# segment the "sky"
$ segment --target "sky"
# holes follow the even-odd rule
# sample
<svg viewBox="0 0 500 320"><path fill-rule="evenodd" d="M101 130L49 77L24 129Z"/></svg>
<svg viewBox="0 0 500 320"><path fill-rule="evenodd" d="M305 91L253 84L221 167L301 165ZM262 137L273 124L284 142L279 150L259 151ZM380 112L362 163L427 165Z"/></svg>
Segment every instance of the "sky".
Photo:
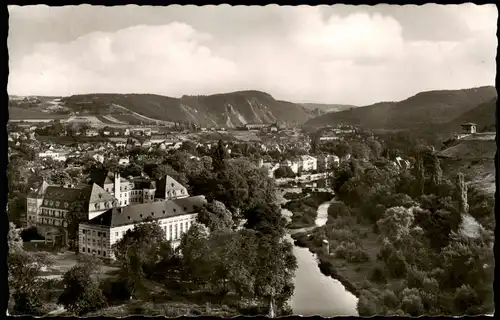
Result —
<svg viewBox="0 0 500 320"><path fill-rule="evenodd" d="M399 101L422 91L469 88L495 84L497 41L496 33L498 12L495 5L444 5L429 4L421 6L405 5L350 6L346 5L281 7L276 5L260 6L175 6L157 7L128 5L115 7L80 6L49 7L44 5L28 6L9 6L9 73L8 91L9 95L43 95L60 96L89 93L150 93L173 96L221 93L242 90L260 90L269 93L276 99L298 102L331 103L365 105L382 101Z"/></svg>

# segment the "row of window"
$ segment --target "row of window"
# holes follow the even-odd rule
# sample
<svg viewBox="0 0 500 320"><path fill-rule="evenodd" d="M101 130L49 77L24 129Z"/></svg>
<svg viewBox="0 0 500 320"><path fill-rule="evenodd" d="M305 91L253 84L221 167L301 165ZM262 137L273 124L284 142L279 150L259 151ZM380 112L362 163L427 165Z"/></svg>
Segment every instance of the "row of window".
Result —
<svg viewBox="0 0 500 320"><path fill-rule="evenodd" d="M67 211L62 211L64 210L59 211L59 210L48 209L42 208L41 210L41 214L46 216L61 217L65 217Z"/></svg>
<svg viewBox="0 0 500 320"><path fill-rule="evenodd" d="M44 224L52 225L57 226L62 226L66 227L67 225L67 223L61 219L57 219L41 218L39 217L37 220L39 223Z"/></svg>
<svg viewBox="0 0 500 320"><path fill-rule="evenodd" d="M103 241L94 239L80 237L79 241L81 245L86 244L89 246L91 245L95 247L97 244L97 247L101 247L101 242L102 244L102 246L106 246L107 243L104 239Z"/></svg>
<svg viewBox="0 0 500 320"><path fill-rule="evenodd" d="M82 229L82 234L86 234L90 236L96 236L96 231L94 230ZM97 237L105 237L108 235L106 234L108 233L104 232L97 231Z"/></svg>
<svg viewBox="0 0 500 320"><path fill-rule="evenodd" d="M44 205L48 205L53 206L55 204L57 206L61 205L60 204L60 202L58 201L49 200L45 199L43 203ZM67 208L69 207L69 203L68 202L64 202L64 207Z"/></svg>
<svg viewBox="0 0 500 320"><path fill-rule="evenodd" d="M87 253L91 253L91 249L89 248L82 247L81 250L81 252L85 253L87 249ZM99 255L101 255L101 250L92 250L92 253ZM102 251L102 256L105 257L106 257L106 251Z"/></svg>

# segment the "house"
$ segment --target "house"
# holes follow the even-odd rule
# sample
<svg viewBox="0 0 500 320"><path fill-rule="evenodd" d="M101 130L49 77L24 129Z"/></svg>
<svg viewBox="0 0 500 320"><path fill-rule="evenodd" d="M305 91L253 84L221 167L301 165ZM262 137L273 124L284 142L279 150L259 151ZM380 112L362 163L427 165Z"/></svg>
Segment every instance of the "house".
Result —
<svg viewBox="0 0 500 320"><path fill-rule="evenodd" d="M58 241L62 244L68 244L68 236L66 215L71 211L77 210L82 219L92 219L113 207L117 204L116 199L102 188L96 184L87 185L79 188L69 188L58 186L50 186L44 181L39 188L29 193L27 197L27 222L28 226L36 226L39 233L44 235L46 240Z"/></svg>
<svg viewBox="0 0 500 320"><path fill-rule="evenodd" d="M280 163L281 168L282 167L290 167L290 168L296 175L299 171L299 166L298 162L296 162L288 160L285 160Z"/></svg>
<svg viewBox="0 0 500 320"><path fill-rule="evenodd" d="M206 200L204 196L195 196L188 198L162 201L143 204L137 204L122 208L116 208L110 209L101 215L89 221L80 224L78 229L79 237L79 250L81 254L92 255L104 258L114 259L112 248L114 244L121 240L125 233L139 223L143 222L148 218L158 222L165 234L167 240L171 241L173 246L177 247L183 234L187 232L191 226L195 223L198 211L206 204Z"/></svg>
<svg viewBox="0 0 500 320"><path fill-rule="evenodd" d="M111 135L111 131L107 130L104 130L103 133L104 136L110 136Z"/></svg>
<svg viewBox="0 0 500 320"><path fill-rule="evenodd" d="M464 123L466 124L462 124L461 126L464 132L464 133L469 134L473 134L477 132L477 125L474 123Z"/></svg>
<svg viewBox="0 0 500 320"><path fill-rule="evenodd" d="M147 148L151 147L152 144L150 140L149 139L144 141L141 144L141 145L143 148Z"/></svg>
<svg viewBox="0 0 500 320"><path fill-rule="evenodd" d="M99 132L97 130L93 129L88 129L86 130L85 131L85 136L90 137L94 137L99 135Z"/></svg>
<svg viewBox="0 0 500 320"><path fill-rule="evenodd" d="M104 156L100 154L94 154L92 157L94 160L100 163L104 163Z"/></svg>
<svg viewBox="0 0 500 320"><path fill-rule="evenodd" d="M38 153L38 158L43 159L48 158L52 159L56 161L66 161L66 156L56 151L53 148L46 151Z"/></svg>
<svg viewBox="0 0 500 320"><path fill-rule="evenodd" d="M245 124L245 129L250 130L260 130L268 126L267 124Z"/></svg>
<svg viewBox="0 0 500 320"><path fill-rule="evenodd" d="M299 157L298 166L300 171L308 172L317 170L317 160L315 157L308 155L303 155Z"/></svg>
<svg viewBox="0 0 500 320"><path fill-rule="evenodd" d="M127 157L125 158L121 158L118 160L118 164L121 166L125 166L129 165L129 158Z"/></svg>

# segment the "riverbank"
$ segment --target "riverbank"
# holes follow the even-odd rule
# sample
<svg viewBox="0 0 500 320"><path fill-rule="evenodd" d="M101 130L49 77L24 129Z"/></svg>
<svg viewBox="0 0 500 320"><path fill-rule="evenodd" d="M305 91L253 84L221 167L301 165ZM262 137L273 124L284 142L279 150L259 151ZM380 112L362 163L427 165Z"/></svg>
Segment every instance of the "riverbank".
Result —
<svg viewBox="0 0 500 320"><path fill-rule="evenodd" d="M335 202L328 208L328 219L325 225L309 230L293 233L292 237L296 246L303 247L316 254L320 270L325 275L337 280L344 285L345 288L356 296L359 296L361 290L367 288L378 286L372 282L374 270L381 267L377 259L377 255L380 251L381 245L378 240L378 235L373 231L371 227L360 224L355 218L342 215L338 216L338 211L346 208L339 202ZM327 239L329 244L328 253L323 240Z"/></svg>
<svg viewBox="0 0 500 320"><path fill-rule="evenodd" d="M289 225L289 229L296 229L314 227L316 221L318 209L320 205L333 199L334 196L330 193L326 192L314 192L306 195L300 194L293 194L293 196L285 193L285 198L294 198L282 205L282 208L288 210L293 214L291 217L291 221Z"/></svg>

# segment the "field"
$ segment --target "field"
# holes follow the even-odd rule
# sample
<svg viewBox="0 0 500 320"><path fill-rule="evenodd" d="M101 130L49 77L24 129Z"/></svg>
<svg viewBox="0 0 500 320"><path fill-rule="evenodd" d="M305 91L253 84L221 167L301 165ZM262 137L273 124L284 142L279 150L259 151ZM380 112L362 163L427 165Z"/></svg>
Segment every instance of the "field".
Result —
<svg viewBox="0 0 500 320"><path fill-rule="evenodd" d="M54 113L44 112L39 108L33 108L27 109L15 107L9 107L9 118L13 120L36 119L65 119L70 117L66 114L58 114Z"/></svg>
<svg viewBox="0 0 500 320"><path fill-rule="evenodd" d="M121 122L130 123L134 123L143 122L145 125L148 121L148 120L137 116L133 114L114 114L113 117L114 118L119 121Z"/></svg>

